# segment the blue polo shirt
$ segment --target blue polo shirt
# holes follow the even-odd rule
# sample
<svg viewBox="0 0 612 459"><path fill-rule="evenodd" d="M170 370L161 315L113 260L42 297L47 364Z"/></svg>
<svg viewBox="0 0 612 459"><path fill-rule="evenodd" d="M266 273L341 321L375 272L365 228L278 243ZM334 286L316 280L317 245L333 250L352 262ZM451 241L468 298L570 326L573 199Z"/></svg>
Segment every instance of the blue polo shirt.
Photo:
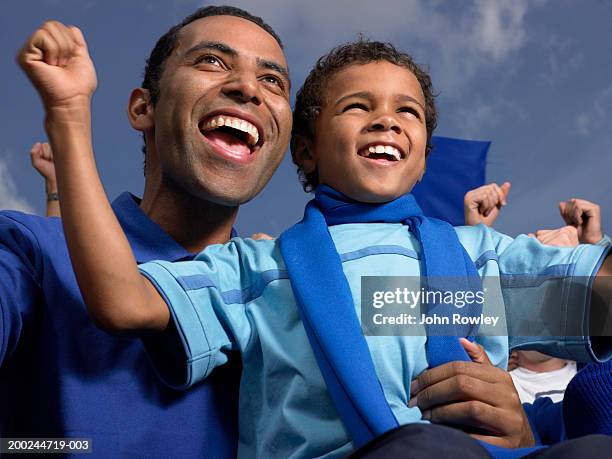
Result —
<svg viewBox="0 0 612 459"><path fill-rule="evenodd" d="M57 218L44 218L13 211L0 212L0 437L92 437L92 457L235 457L237 444L237 398L239 378L239 361L227 370L221 369L203 383L186 392L172 390L159 381L147 359L141 340L113 337L98 329L90 320L75 279L67 251L61 221ZM140 210L136 198L125 192L112 205L139 263L160 259L169 261L190 260L192 256ZM165 347L172 350L171 341Z"/></svg>

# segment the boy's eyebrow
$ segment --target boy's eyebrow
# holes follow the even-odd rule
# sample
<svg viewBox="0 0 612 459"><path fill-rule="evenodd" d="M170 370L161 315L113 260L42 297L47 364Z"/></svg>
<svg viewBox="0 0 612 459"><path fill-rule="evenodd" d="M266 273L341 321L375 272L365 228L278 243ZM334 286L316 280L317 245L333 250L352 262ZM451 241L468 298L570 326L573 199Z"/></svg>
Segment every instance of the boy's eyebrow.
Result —
<svg viewBox="0 0 612 459"><path fill-rule="evenodd" d="M373 97L371 93L367 91L360 91L362 92L351 93L344 96L339 99L336 103L336 105L341 104L345 100L351 98L359 98L369 100ZM421 102L414 98L408 95L400 95L396 96L396 100L400 102L410 102L416 104L424 110L426 109Z"/></svg>
<svg viewBox="0 0 612 459"><path fill-rule="evenodd" d="M184 54L186 56L195 52L208 49L209 50L215 50L231 56L233 57L238 55L237 51L226 44L221 42L213 41L201 41L186 51Z"/></svg>
<svg viewBox="0 0 612 459"><path fill-rule="evenodd" d="M406 95L398 95L396 100L403 102L411 102L416 104L422 109L425 111L425 108L421 102L420 102L416 99L410 96Z"/></svg>
<svg viewBox="0 0 612 459"><path fill-rule="evenodd" d="M336 105L340 104L345 100L351 98L359 98L364 99L371 100L372 96L370 92L365 91L360 92L352 93L346 95L342 97L336 101Z"/></svg>
<svg viewBox="0 0 612 459"><path fill-rule="evenodd" d="M290 83L290 78L288 68L282 65L277 62L261 58L257 58L256 61L259 67L278 72Z"/></svg>

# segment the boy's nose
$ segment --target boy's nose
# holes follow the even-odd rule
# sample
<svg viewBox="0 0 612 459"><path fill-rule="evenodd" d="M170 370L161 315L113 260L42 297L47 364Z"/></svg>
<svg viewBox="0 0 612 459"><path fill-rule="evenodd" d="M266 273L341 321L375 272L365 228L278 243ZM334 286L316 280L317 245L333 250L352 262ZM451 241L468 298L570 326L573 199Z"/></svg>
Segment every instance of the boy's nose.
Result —
<svg viewBox="0 0 612 459"><path fill-rule="evenodd" d="M391 130L398 134L400 134L402 130L400 125L397 119L393 116L389 114L380 115L373 119L368 129L370 131L386 131Z"/></svg>
<svg viewBox="0 0 612 459"><path fill-rule="evenodd" d="M225 84L223 88L223 93L228 97L236 101L243 103L253 102L256 105L260 105L262 101L261 89L257 80L254 76L250 76L243 73L237 75L230 81Z"/></svg>

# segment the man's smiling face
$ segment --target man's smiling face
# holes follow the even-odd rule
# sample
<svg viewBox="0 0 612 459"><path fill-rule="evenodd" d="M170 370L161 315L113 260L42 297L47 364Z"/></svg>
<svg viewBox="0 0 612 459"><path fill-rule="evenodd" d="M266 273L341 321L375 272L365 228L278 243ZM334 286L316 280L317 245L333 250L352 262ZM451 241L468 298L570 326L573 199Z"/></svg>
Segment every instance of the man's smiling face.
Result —
<svg viewBox="0 0 612 459"><path fill-rule="evenodd" d="M253 22L233 16L212 16L199 19L187 25L181 30L177 46L165 62L160 84L160 94L154 109L154 152L147 146L147 161L158 161L163 182L192 196L222 205L235 206L252 199L266 184L280 163L287 147L291 129L291 112L289 102L290 85L284 53L274 37Z"/></svg>

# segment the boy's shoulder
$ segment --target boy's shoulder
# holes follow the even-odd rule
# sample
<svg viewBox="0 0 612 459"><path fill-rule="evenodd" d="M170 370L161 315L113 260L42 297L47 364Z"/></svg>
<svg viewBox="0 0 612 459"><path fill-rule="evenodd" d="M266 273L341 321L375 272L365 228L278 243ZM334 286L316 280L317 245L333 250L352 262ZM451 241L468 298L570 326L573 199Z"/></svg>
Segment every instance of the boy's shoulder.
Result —
<svg viewBox="0 0 612 459"><path fill-rule="evenodd" d="M486 252L492 251L498 254L502 252L512 243L514 239L491 228L483 224L471 226L458 226L454 227L459 240L473 259L478 257Z"/></svg>
<svg viewBox="0 0 612 459"><path fill-rule="evenodd" d="M279 265L284 269L283 259L280 250L279 239L260 239L256 240L251 238L234 237L224 244L214 244L207 247L195 257L195 260L205 261L213 257L216 262L223 262L234 263L238 261L242 264L247 264L252 269L258 271L269 269L279 269Z"/></svg>

